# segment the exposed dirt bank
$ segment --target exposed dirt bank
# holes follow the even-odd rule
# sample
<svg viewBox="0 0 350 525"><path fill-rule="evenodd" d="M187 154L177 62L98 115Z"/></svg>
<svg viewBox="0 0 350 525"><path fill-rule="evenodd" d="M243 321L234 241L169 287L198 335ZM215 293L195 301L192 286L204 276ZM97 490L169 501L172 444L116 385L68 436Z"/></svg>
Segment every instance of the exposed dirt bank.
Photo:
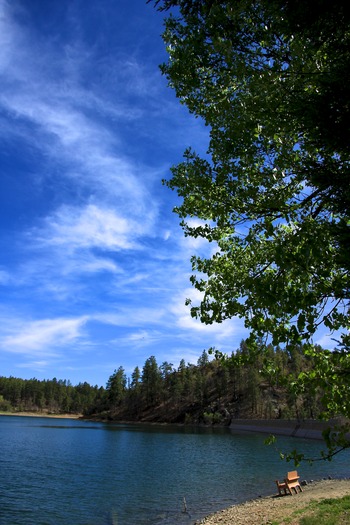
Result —
<svg viewBox="0 0 350 525"><path fill-rule="evenodd" d="M13 413L7 412L0 412L0 416L19 416L36 417L47 418L68 419L78 419L82 418L82 414L51 414L43 412L42 413L34 412L17 412Z"/></svg>
<svg viewBox="0 0 350 525"><path fill-rule="evenodd" d="M199 524L208 525L270 525L275 522L281 525L298 525L302 510L307 508L310 502L331 498L340 498L346 495L350 495L350 480L327 480L310 483L303 487L303 492L292 496L288 495L284 496L275 495L246 502L242 504L233 506L205 518L197 523Z"/></svg>

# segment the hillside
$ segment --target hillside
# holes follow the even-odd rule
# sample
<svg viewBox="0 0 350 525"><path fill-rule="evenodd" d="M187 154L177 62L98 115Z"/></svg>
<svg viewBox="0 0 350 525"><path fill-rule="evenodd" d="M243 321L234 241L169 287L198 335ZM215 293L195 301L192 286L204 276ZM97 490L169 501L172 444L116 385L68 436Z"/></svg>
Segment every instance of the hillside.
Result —
<svg viewBox="0 0 350 525"><path fill-rule="evenodd" d="M286 350L268 346L263 353L252 356L243 340L239 349L226 359L211 359L205 350L194 365L181 360L178 369L166 361L159 366L154 355L147 359L142 369L136 367L129 379L121 365L109 378L105 388L92 387L85 382L73 387L69 381L55 379L42 381L0 377L0 410L9 412L28 411L45 414L50 413L83 413L85 417L101 420L192 424L201 425L229 425L233 419L315 419L322 410L322 392L305 389L298 393L291 388L291 383L299 374L312 369L312 360L304 354L302 347Z"/></svg>
<svg viewBox="0 0 350 525"><path fill-rule="evenodd" d="M301 348L297 348L292 352L268 347L264 355L252 359L243 342L240 347L228 360L215 359L211 361L206 351L203 352L196 366L182 361L176 370L169 362L158 366L154 355L147 360L141 372L137 367L128 383L122 367L115 371L107 383L106 394L101 403L92 408L88 416L113 421L126 421L218 425L229 425L232 419L272 419L283 418L312 419L317 417L322 409L320 401L322 393L311 391L298 394L290 387L291 379L303 371L309 370L313 363L303 353Z"/></svg>

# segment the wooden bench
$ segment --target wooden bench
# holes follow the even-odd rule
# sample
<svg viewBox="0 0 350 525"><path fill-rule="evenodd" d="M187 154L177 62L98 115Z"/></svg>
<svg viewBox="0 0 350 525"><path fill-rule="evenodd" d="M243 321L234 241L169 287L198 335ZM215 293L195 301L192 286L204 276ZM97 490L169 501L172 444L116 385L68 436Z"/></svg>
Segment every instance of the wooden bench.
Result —
<svg viewBox="0 0 350 525"><path fill-rule="evenodd" d="M285 480L286 485L287 484L290 494L292 494L292 490L293 488L296 494L298 488L301 493L302 489L299 482L299 478L297 471L290 471L292 472L288 472L287 477Z"/></svg>
<svg viewBox="0 0 350 525"><path fill-rule="evenodd" d="M276 480L276 483L279 493L281 496L283 491L285 495L288 493L293 496L292 488L297 494L297 490L298 488L301 493L302 489L299 482L299 478L297 471L291 471L287 473L287 477L285 478L283 482Z"/></svg>
<svg viewBox="0 0 350 525"><path fill-rule="evenodd" d="M285 482L281 482L278 480L276 480L276 484L279 492L279 495L282 495L282 490L286 496L287 493L287 489L288 491L287 484Z"/></svg>

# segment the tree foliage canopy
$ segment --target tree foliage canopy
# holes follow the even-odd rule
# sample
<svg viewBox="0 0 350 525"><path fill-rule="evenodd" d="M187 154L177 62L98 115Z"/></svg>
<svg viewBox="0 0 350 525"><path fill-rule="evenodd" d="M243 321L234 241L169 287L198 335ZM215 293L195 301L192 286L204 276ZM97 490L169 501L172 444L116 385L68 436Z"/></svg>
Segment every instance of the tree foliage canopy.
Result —
<svg viewBox="0 0 350 525"><path fill-rule="evenodd" d="M321 360L316 382L329 372L339 379L331 386L339 389L343 402L329 405L329 416L334 410L349 416L350 410L348 348L350 282L349 278L350 214L350 15L344 1L258 0L159 0L155 3L160 10L172 10L165 22L164 38L169 56L168 62L161 67L180 100L195 115L202 118L210 129L210 141L207 155L201 157L189 148L184 155L184 161L172 169L172 178L167 183L183 200L175 210L181 218L185 235L203 238L218 245L215 254L209 258L194 256L192 283L203 295L200 304L191 304L191 313L205 323L220 322L234 316L241 316L254 336L271 336L273 344L297 344L310 342L321 325L331 332L342 331L338 351ZM201 220L199 225L187 220L194 217Z"/></svg>

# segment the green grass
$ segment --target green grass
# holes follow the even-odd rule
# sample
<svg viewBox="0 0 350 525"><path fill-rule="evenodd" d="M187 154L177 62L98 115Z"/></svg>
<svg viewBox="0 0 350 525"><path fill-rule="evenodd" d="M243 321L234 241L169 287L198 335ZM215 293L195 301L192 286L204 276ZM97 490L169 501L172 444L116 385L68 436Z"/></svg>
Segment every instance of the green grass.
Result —
<svg viewBox="0 0 350 525"><path fill-rule="evenodd" d="M299 524L302 525L345 525L350 523L350 496L346 496L338 499L326 499L320 502L311 504L307 509L307 512L312 511L312 514L301 517Z"/></svg>
<svg viewBox="0 0 350 525"><path fill-rule="evenodd" d="M342 498L332 499L325 499L320 502L311 502L307 507L297 510L292 514L282 520L268 522L272 525L287 525L291 523L298 523L298 525L350 525L350 495Z"/></svg>

